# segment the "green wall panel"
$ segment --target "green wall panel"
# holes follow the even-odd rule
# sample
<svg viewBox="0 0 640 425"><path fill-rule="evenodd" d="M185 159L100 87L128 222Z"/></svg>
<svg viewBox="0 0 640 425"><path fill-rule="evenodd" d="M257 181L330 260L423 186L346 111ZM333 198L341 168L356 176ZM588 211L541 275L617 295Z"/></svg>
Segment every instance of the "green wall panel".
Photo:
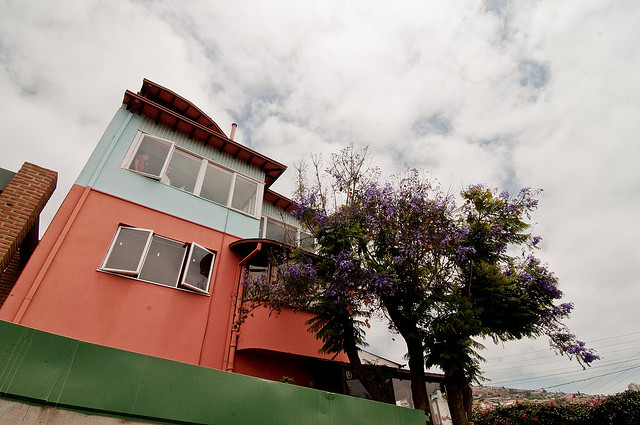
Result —
<svg viewBox="0 0 640 425"><path fill-rule="evenodd" d="M139 381L144 370L145 357L134 353L91 344L79 343L74 356L74 361L58 399L58 403L72 406L109 411L115 411L132 412Z"/></svg>
<svg viewBox="0 0 640 425"><path fill-rule="evenodd" d="M4 326L5 322L0 322L0 353L0 393L15 393L25 397L50 401L55 389L60 388L64 381L64 373L69 370L77 342L70 339L62 339L58 336L15 325L9 326Z"/></svg>
<svg viewBox="0 0 640 425"><path fill-rule="evenodd" d="M0 321L0 395L15 398L28 398L31 402L134 419L139 418L163 422L244 425L256 424L265 425L301 424L310 425L375 425L379 424L424 425L426 418L421 411L290 385L152 357L87 343Z"/></svg>

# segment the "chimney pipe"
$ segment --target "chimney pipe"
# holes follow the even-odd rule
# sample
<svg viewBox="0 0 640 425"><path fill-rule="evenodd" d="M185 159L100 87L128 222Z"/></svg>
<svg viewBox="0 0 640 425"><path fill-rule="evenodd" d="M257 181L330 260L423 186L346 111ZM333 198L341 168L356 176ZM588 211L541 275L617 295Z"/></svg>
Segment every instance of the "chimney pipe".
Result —
<svg viewBox="0 0 640 425"><path fill-rule="evenodd" d="M232 140L234 140L235 133L237 126L237 124L236 123L232 123L231 127L232 126L229 138Z"/></svg>

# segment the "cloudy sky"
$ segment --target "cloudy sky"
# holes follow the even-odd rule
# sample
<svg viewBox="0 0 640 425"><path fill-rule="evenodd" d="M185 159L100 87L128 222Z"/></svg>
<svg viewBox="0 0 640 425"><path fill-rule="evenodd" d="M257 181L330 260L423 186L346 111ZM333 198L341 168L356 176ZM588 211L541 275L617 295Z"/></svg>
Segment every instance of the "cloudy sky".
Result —
<svg viewBox="0 0 640 425"><path fill-rule="evenodd" d="M544 340L495 345L487 340L485 372L490 385L605 394L623 391L630 381L640 382L640 229L637 220L640 210L640 4L637 0L442 0L411 2L349 1L192 1L0 1L0 167L16 171L25 160L60 172L58 188L43 216L45 224L50 221L123 98L124 89L137 91L146 77L192 100L228 132L233 121L239 124L235 139L287 165L314 152L328 154L350 143L370 147L375 162L388 175L409 165L430 173L455 191L468 184L481 182L513 191L525 186L544 189L534 231L543 237L541 256L559 278L567 300L576 304L569 326L604 358L586 371L564 357L554 356ZM370 335L370 350L403 363L404 348L397 338L377 330ZM294 174L289 170L273 188L290 196Z"/></svg>

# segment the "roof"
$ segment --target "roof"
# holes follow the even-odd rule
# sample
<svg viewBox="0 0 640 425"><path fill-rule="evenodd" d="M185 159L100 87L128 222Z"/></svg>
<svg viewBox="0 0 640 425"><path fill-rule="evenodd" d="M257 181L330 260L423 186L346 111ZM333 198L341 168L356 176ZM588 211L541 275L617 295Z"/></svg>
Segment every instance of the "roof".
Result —
<svg viewBox="0 0 640 425"><path fill-rule="evenodd" d="M278 207L282 208L284 211L291 212L294 208L295 204L292 200L269 189L266 189L263 198L264 202L265 201L273 204Z"/></svg>
<svg viewBox="0 0 640 425"><path fill-rule="evenodd" d="M362 362L366 364L382 366L393 367L400 369L405 365L400 364L370 352L362 349L358 349L359 356Z"/></svg>
<svg viewBox="0 0 640 425"><path fill-rule="evenodd" d="M286 166L263 155L227 137L214 121L191 102L168 89L145 78L140 91L136 94L126 89L123 102L130 112L142 114L177 131L184 133L190 137L212 146L260 169L265 172L265 184L267 188L286 170Z"/></svg>

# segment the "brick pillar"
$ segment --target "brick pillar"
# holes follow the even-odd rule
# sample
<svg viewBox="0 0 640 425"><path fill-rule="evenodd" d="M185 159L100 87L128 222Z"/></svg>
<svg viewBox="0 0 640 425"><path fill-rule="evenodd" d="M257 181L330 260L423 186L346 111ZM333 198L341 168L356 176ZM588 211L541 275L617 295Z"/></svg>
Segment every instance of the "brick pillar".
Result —
<svg viewBox="0 0 640 425"><path fill-rule="evenodd" d="M6 270L17 277L14 263L19 257L18 251L25 241L27 243L21 248L22 263L26 262L26 258L33 249L32 237L37 226L39 215L55 189L57 181L57 172L43 168L33 164L25 162L0 195L0 280ZM9 285L4 282L0 288L0 306L14 285L14 281ZM24 252L26 247L28 253Z"/></svg>

